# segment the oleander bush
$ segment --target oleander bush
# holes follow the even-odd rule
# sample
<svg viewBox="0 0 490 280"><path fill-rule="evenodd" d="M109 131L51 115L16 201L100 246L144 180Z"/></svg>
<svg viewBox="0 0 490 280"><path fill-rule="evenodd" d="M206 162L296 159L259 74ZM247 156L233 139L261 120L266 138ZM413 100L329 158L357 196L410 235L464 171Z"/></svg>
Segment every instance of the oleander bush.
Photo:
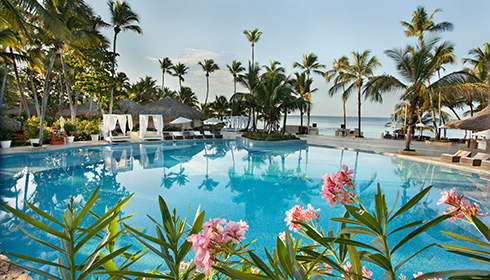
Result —
<svg viewBox="0 0 490 280"><path fill-rule="evenodd" d="M83 206L72 199L59 220L26 202L28 206L38 217L31 217L3 203L3 208L20 219L52 236L57 242L50 242L35 236L23 228L19 229L33 240L58 252L59 258L54 262L8 252L8 255L58 269L57 275L22 264L18 266L48 279L92 279L101 275L114 279L249 279L253 280L274 279L307 279L340 278L352 280L371 279L373 275L368 266L377 266L383 270L382 279L401 280L412 279L411 275L403 275L399 271L408 261L432 247L438 246L462 257L468 257L480 264L490 265L490 230L479 218L486 216L477 204L472 204L454 191L444 192L439 204L445 204L449 206L446 212L429 221L407 219L402 216L425 198L432 187L425 188L398 209L395 205L388 205L379 185L372 201L368 205L360 200L352 180L353 171L342 165L341 171L324 175L321 190L322 197L330 207L340 203L345 209L345 215L330 219L342 225L337 232L319 227L319 210L310 205L305 206L297 205L286 212L286 231L276 237L276 247L270 251L265 248L265 258L259 257L251 246L254 242L242 243L249 227L245 221L230 221L220 218L211 219L204 223L206 213L198 208L192 221L187 215L181 218L175 209L171 211L162 197L158 199L161 216L159 220L149 217L155 228L155 235L148 234L146 230L131 227L131 216L122 216L122 210L132 196L121 200L103 213L96 214L91 209L98 199L98 187ZM452 222L462 220L474 226L482 235L484 241L445 231L448 236L467 242L470 246L466 247L447 244L431 244L419 249L407 243L446 219ZM438 279L435 277L447 277L451 279L490 279L490 270L480 269L469 269L452 271L412 272L415 279ZM161 259L161 264L150 272L133 271L130 267L150 251ZM131 236L145 248L130 254L130 245L118 248L116 240L123 236ZM86 246L95 241L88 258L80 262L74 261L81 248ZM400 249L408 247L414 253L403 260L399 256ZM395 242L389 237L397 233L403 233L401 240ZM46 225L43 220L56 224L56 228ZM191 249L194 253L193 259L187 262Z"/></svg>

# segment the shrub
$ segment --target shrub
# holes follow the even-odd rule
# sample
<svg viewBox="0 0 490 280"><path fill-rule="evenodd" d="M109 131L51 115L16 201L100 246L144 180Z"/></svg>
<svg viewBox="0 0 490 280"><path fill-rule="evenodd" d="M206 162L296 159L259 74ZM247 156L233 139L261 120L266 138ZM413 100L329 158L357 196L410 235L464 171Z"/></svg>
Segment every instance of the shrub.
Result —
<svg viewBox="0 0 490 280"><path fill-rule="evenodd" d="M40 119L34 116L29 119L27 119L26 123L25 123L23 128L24 134L24 138L27 139L32 139L39 138L40 130ZM50 131L45 122L43 134L43 144L45 144L49 143L50 139L49 135Z"/></svg>
<svg viewBox="0 0 490 280"><path fill-rule="evenodd" d="M272 133L270 134L262 132L247 132L241 135L244 137L252 140L263 141L276 141L291 140L295 140L300 139L293 135L276 133Z"/></svg>

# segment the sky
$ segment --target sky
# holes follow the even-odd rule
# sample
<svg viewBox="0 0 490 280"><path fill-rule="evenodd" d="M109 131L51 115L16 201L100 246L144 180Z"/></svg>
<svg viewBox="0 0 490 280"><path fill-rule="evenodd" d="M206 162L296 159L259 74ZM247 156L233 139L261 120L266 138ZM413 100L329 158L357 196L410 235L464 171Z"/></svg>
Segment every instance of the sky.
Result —
<svg viewBox="0 0 490 280"><path fill-rule="evenodd" d="M458 64L446 66L446 74L466 67L461 60L468 56L468 50L477 48L490 41L490 0L438 0L416 1L394 0L232 0L125 0L138 15L143 35L132 32L121 32L117 37L118 71L125 72L133 83L144 77L149 76L156 80L159 86L162 82L162 74L158 60L168 56L174 64L182 62L190 68L183 84L193 89L200 102L204 102L206 91L206 76L198 62L207 59L214 59L221 69L210 74L210 85L209 102L214 101L217 94L230 98L233 93L233 78L226 66L236 59L246 66L251 58L251 45L243 31L258 28L263 34L255 45L255 60L260 66L269 65L271 61L279 61L289 76L301 69L293 69L294 62L301 62L302 55L312 53L318 56L319 62L326 65L326 69L331 69L333 60L356 51L371 50L371 55L376 56L383 66L376 68L375 75L387 73L398 77L394 64L383 52L387 50L415 44L416 37L407 38L399 21L410 22L412 13L419 5L424 6L429 14L438 9L442 9L433 17L436 23L446 21L453 23L455 30L436 34L443 40L452 42ZM328 93L330 86L321 75L313 75L313 86L319 89L312 96L312 115L342 116L342 105L340 94L331 98ZM394 105L399 102L400 92L383 94L383 103L372 103L367 100L362 102L362 117L388 117L393 111ZM85 0L106 22L110 22L109 8L105 0ZM357 116L357 95L352 95L346 103L347 116ZM173 90L178 90L178 78L166 74L165 85ZM103 31L112 45L114 31L110 28ZM239 86L237 91L246 91Z"/></svg>

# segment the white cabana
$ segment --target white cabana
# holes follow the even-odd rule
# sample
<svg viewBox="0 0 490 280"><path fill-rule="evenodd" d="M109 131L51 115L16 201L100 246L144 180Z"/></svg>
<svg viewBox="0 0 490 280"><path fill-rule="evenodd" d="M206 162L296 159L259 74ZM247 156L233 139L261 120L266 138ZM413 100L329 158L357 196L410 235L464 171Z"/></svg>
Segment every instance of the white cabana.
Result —
<svg viewBox="0 0 490 280"><path fill-rule="evenodd" d="M132 145L111 145L104 147L103 151L104 163L105 169L111 173L115 173L133 170L133 150Z"/></svg>
<svg viewBox="0 0 490 280"><path fill-rule="evenodd" d="M155 143L153 144L148 144L140 145L140 164L142 165L143 169L162 168L164 165L164 159L162 147L161 143Z"/></svg>
<svg viewBox="0 0 490 280"><path fill-rule="evenodd" d="M132 141L132 131L133 125L132 116L129 114L103 114L103 135L105 140L111 143L114 141ZM114 135L113 132L116 128L119 122L119 128L121 129L122 135ZM129 131L126 130L126 127L129 127Z"/></svg>
<svg viewBox="0 0 490 280"><path fill-rule="evenodd" d="M227 116L225 122L225 127L228 129L233 129L236 131L241 130L246 128L249 118L250 117L244 116Z"/></svg>
<svg viewBox="0 0 490 280"><path fill-rule="evenodd" d="M139 117L139 124L140 126L139 135L142 141L149 140L158 140L162 141L163 139L163 130L164 124L162 115L154 114L140 114ZM150 117L153 121L154 127L157 131L156 130L156 134L146 134Z"/></svg>

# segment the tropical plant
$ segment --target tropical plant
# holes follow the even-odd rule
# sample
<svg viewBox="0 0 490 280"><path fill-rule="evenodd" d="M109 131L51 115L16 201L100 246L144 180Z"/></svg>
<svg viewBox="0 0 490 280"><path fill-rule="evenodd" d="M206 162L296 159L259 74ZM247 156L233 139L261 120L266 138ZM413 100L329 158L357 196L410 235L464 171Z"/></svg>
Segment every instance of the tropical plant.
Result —
<svg viewBox="0 0 490 280"><path fill-rule="evenodd" d="M325 72L324 77L327 82L334 81L334 83L329 90L329 95L332 96L336 93L342 88L342 92L343 116L343 120L344 128L346 128L346 104L347 100L350 96L350 92L345 90L345 84L348 83L346 75L344 75L345 71L349 68L349 60L347 56L343 56L338 59L334 59L332 69Z"/></svg>
<svg viewBox="0 0 490 280"><path fill-rule="evenodd" d="M311 100L311 93L316 91L318 89L311 89L312 81L311 79L307 79L306 72L300 73L294 73L296 77L290 80L293 92L298 96L299 101L297 106L300 111L300 127L303 128L303 116L305 111L307 111L308 105ZM303 131L300 132L303 133Z"/></svg>
<svg viewBox="0 0 490 280"><path fill-rule="evenodd" d="M346 91L348 92L353 91L357 88L357 98L358 104L357 108L358 114L358 131L356 137L362 137L361 132L361 94L365 79L371 78L374 74L374 70L381 65L377 58L374 56L370 58L371 50L366 50L362 53L354 51L350 53L353 60L349 65L349 66L344 73L345 77L344 80L351 84L347 86ZM376 91L372 92L366 91L363 93L365 98L370 98L375 101L381 102L382 100L381 95Z"/></svg>
<svg viewBox="0 0 490 280"><path fill-rule="evenodd" d="M116 1L110 0L107 2L111 16L111 24L113 28L114 32L113 46L112 61L112 69L111 73L113 79L115 74L116 56L117 56L116 49L116 42L118 34L123 31L133 31L139 34L142 34L142 30L137 24L139 20L138 16L125 1ZM109 109L109 114L112 114L113 100L113 93L114 95L113 87L111 87L111 93Z"/></svg>
<svg viewBox="0 0 490 280"><path fill-rule="evenodd" d="M197 108L199 103L196 95L192 90L191 88L187 87L181 87L181 91L178 94L178 101L179 101L184 104L185 104L194 108Z"/></svg>
<svg viewBox="0 0 490 280"><path fill-rule="evenodd" d="M172 66L171 71L172 69L171 75L174 76L178 77L179 83L179 89L183 88L181 83L185 81L184 79L184 75L187 74L187 70L189 70L189 66L188 68L184 63L180 63L180 62Z"/></svg>
<svg viewBox="0 0 490 280"><path fill-rule="evenodd" d="M235 100L240 99L244 101L246 106L249 111L249 122L246 128L248 131L249 127L250 121L252 121L252 130L255 131L256 129L256 118L255 114L256 106L256 93L257 89L260 85L260 76L259 78L260 67L256 64L249 63L248 71L245 73L238 76L238 82L243 86L250 92L246 93L239 93L235 94L234 98Z"/></svg>
<svg viewBox="0 0 490 280"><path fill-rule="evenodd" d="M92 212L92 208L99 198L99 188L96 188L83 206L77 203L73 197L68 201L67 208L61 216L61 219L57 219L26 201L27 206L39 216L37 218L31 217L20 211L5 204L0 204L3 208L31 226L38 229L44 234L52 237L35 236L24 228L18 227L21 231L34 241L58 253L58 258L55 262L35 257L18 254L14 252L6 252L8 255L44 266L51 267L59 271L59 276L50 273L31 266L17 263L16 266L34 273L48 279L65 280L87 279L98 274L108 274L113 270L122 272L128 269L130 265L138 260L144 252L140 252L133 254L125 254L131 245L114 250L117 238L124 234L125 230L117 230L117 223L125 220L130 217L120 217L122 209L128 202L132 195L118 201L113 207L107 209L106 213L99 216ZM87 257L79 258L82 248L87 249L88 247L92 248ZM113 260L120 257L126 260L117 266ZM95 219L86 226L85 224L93 215ZM45 240L55 239L59 242L50 242ZM95 242L98 246L89 246Z"/></svg>
<svg viewBox="0 0 490 280"><path fill-rule="evenodd" d="M244 30L243 33L244 33L251 44L252 53L251 58L251 64L253 65L255 64L254 59L254 49L255 43L259 41L260 37L263 33L258 30L258 28L253 29L255 30Z"/></svg>
<svg viewBox="0 0 490 280"><path fill-rule="evenodd" d="M134 101L143 105L156 101L162 98L162 93L161 89L157 85L155 80L148 76L144 78L140 78L140 80L129 87L128 91L129 99Z"/></svg>
<svg viewBox="0 0 490 280"><path fill-rule="evenodd" d="M203 62L199 62L198 65L200 65L205 73L206 79L206 94L203 110L206 111L207 103L209 92L209 74L215 71L220 70L219 66L215 63L213 59L204 59L204 61Z"/></svg>
<svg viewBox="0 0 490 280"><path fill-rule="evenodd" d="M40 118L36 117L33 116L26 121L23 128L24 134L23 134L25 139L35 139L40 137L41 126L44 132L45 133L42 133L43 137L43 141L41 142L41 138L39 142L40 143L44 143L45 144L49 143L49 139L48 138L49 134L49 130L46 126L46 124L45 123L42 127L40 123Z"/></svg>
<svg viewBox="0 0 490 280"><path fill-rule="evenodd" d="M161 60L159 60L160 66L161 71L162 69L162 90L163 92L165 88L164 83L165 73L170 70L173 65L171 59L167 57L166 57Z"/></svg>
<svg viewBox="0 0 490 280"><path fill-rule="evenodd" d="M424 6L418 6L416 11L412 12L412 18L410 23L405 21L401 21L402 26L406 27L405 35L408 37L416 36L420 44L422 45L424 41L423 38L425 32L432 32L434 33L453 30L453 24L449 22L434 23L433 19L434 15L438 12L442 12L442 9L436 9L429 17Z"/></svg>
<svg viewBox="0 0 490 280"><path fill-rule="evenodd" d="M210 109L215 115L218 119L223 120L223 117L227 114L230 109L229 103L225 96L216 96L214 102L210 103L209 107Z"/></svg>
<svg viewBox="0 0 490 280"><path fill-rule="evenodd" d="M310 78L310 73L316 73L322 75L323 75L323 72L319 70L325 68L325 65L318 62L318 58L315 54L311 53L307 54L303 54L302 57L302 61L300 62L295 62L293 65L294 68L298 68L302 69L305 74L306 72L306 80L308 81ZM311 99L311 95L312 91L308 91L310 92L306 92L308 99L306 111L307 113L307 132L308 132L310 124Z"/></svg>
<svg viewBox="0 0 490 280"><path fill-rule="evenodd" d="M233 77L234 86L234 90L233 95L236 95L236 87L238 79L238 75L245 70L244 66L243 68L241 62L234 60L231 65L227 65L227 67L232 75ZM233 108L231 111L231 115L233 115Z"/></svg>

